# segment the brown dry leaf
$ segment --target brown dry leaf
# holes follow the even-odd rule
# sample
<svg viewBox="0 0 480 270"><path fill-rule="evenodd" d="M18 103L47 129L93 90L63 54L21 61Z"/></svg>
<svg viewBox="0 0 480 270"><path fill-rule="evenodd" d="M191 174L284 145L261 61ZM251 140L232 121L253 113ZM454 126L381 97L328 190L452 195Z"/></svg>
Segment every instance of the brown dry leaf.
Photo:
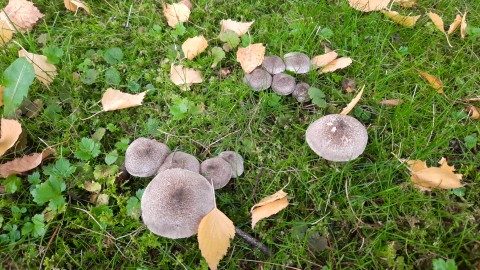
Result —
<svg viewBox="0 0 480 270"><path fill-rule="evenodd" d="M203 81L201 72L195 70L191 68L184 68L183 65L179 65L175 66L172 63L170 73L170 77L172 81L175 85L185 85L189 86L189 85L197 83L201 83Z"/></svg>
<svg viewBox="0 0 480 270"><path fill-rule="evenodd" d="M390 100L383 100L378 103L382 105L394 106L398 106L401 101L402 103L402 100L400 99L394 99Z"/></svg>
<svg viewBox="0 0 480 270"><path fill-rule="evenodd" d="M3 106L3 91L5 87L1 85L0 86L0 107Z"/></svg>
<svg viewBox="0 0 480 270"><path fill-rule="evenodd" d="M327 65L322 68L319 72L319 74L331 72L335 71L339 69L342 69L351 65L352 61L352 59L348 57L342 57L334 60Z"/></svg>
<svg viewBox="0 0 480 270"><path fill-rule="evenodd" d="M480 102L480 97L476 97L472 98L468 98L463 100L463 101L468 103L473 102Z"/></svg>
<svg viewBox="0 0 480 270"><path fill-rule="evenodd" d="M348 93L352 93L356 91L356 89L357 85L355 80L346 78L342 82L342 89Z"/></svg>
<svg viewBox="0 0 480 270"><path fill-rule="evenodd" d="M9 149L15 144L19 137L22 132L21 124L16 120L4 119L2 117L0 127L0 156L1 156Z"/></svg>
<svg viewBox="0 0 480 270"><path fill-rule="evenodd" d="M366 85L364 85L357 95L353 98L351 102L340 112L340 114L347 115L354 107L358 102L362 96L365 86Z"/></svg>
<svg viewBox="0 0 480 270"><path fill-rule="evenodd" d="M461 37L462 39L466 37L467 33L466 31L467 29L466 17L466 13L465 13L462 18L461 23L460 29Z"/></svg>
<svg viewBox="0 0 480 270"><path fill-rule="evenodd" d="M391 0L349 0L349 5L354 8L361 11L365 12L376 11L384 9L387 7Z"/></svg>
<svg viewBox="0 0 480 270"><path fill-rule="evenodd" d="M34 5L33 3L25 0L10 0L8 4L0 13L0 20L6 23L10 29L14 32L18 31L23 33L28 30L31 30L37 21L44 16Z"/></svg>
<svg viewBox="0 0 480 270"><path fill-rule="evenodd" d="M326 66L338 57L338 53L335 52L335 51L331 51L321 55L318 55L312 58L311 63L313 68L318 68Z"/></svg>
<svg viewBox="0 0 480 270"><path fill-rule="evenodd" d="M442 94L444 93L443 88L442 90L443 85L442 81L438 78L435 76L425 72L419 71L418 71L422 78L428 82L431 86L433 88L438 91L437 92L437 93Z"/></svg>
<svg viewBox="0 0 480 270"><path fill-rule="evenodd" d="M229 30L233 31L234 32L239 36L241 36L247 33L250 27L254 22L255 21L249 22L239 22L229 19L227 20L221 20L221 33L225 32Z"/></svg>
<svg viewBox="0 0 480 270"><path fill-rule="evenodd" d="M421 17L420 15L416 16L408 16L400 15L398 12L394 11L386 11L382 10L381 12L393 21L398 24L403 26L411 28L416 24L417 20Z"/></svg>
<svg viewBox="0 0 480 270"><path fill-rule="evenodd" d="M431 12L430 12L426 14L432 21L437 28L438 29L443 33L445 33L444 24L443 20L442 19L438 14Z"/></svg>
<svg viewBox="0 0 480 270"><path fill-rule="evenodd" d="M470 106L466 108L466 111L469 115L471 119L476 120L480 120L480 109L474 106Z"/></svg>
<svg viewBox="0 0 480 270"><path fill-rule="evenodd" d="M11 40L13 36L13 32L6 23L0 20L0 46L2 46Z"/></svg>
<svg viewBox="0 0 480 270"><path fill-rule="evenodd" d="M137 94L133 95L133 94L124 93L118 90L112 88L108 88L103 95L101 100L103 111L110 111L133 107L142 105L143 100L147 91Z"/></svg>
<svg viewBox="0 0 480 270"><path fill-rule="evenodd" d="M231 240L235 237L235 227L233 223L225 214L215 207L215 208L202 219L199 225L198 232L198 241L202 256L203 256L212 270L216 270L220 261L225 255L230 245Z"/></svg>
<svg viewBox="0 0 480 270"><path fill-rule="evenodd" d="M89 7L84 3L80 1L74 0L64 0L64 4L67 9L72 11L75 12L80 8L84 9L86 12L90 14L91 12Z"/></svg>
<svg viewBox="0 0 480 270"><path fill-rule="evenodd" d="M173 28L175 27L177 23L181 22L185 22L188 21L190 14L190 9L186 4L182 2L170 4L165 4L162 0L163 13L167 20L168 25Z"/></svg>
<svg viewBox="0 0 480 270"><path fill-rule="evenodd" d="M455 31L460 25L462 21L462 19L463 17L457 14L455 19L452 24L451 23L447 32L448 36L449 35L455 32Z"/></svg>
<svg viewBox="0 0 480 270"><path fill-rule="evenodd" d="M47 86L52 82L57 75L56 69L55 65L51 64L47 62L47 57L43 55L34 54L22 49L18 53L19 57L25 57L33 66L35 71L35 75L41 82Z"/></svg>
<svg viewBox="0 0 480 270"><path fill-rule="evenodd" d="M197 36L192 38L188 38L182 45L182 49L186 58L190 60L191 60L196 56L202 52L208 47L208 43L206 39L202 36Z"/></svg>
<svg viewBox="0 0 480 270"><path fill-rule="evenodd" d="M417 0L394 0L394 2L398 2L401 6L405 8L409 8L413 7Z"/></svg>
<svg viewBox="0 0 480 270"><path fill-rule="evenodd" d="M283 190L279 190L274 194L264 198L258 203L254 205L251 209L252 219L252 229L255 227L256 223L260 220L271 216L277 213L289 205L287 195Z"/></svg>
<svg viewBox="0 0 480 270"><path fill-rule="evenodd" d="M88 181L87 180L84 184L84 189L90 192L99 193L101 190L101 184L97 182L93 181L92 182Z"/></svg>
<svg viewBox="0 0 480 270"><path fill-rule="evenodd" d="M245 73L249 73L253 71L257 67L261 65L264 59L265 52L266 50L262 43L258 43L256 44L251 44L245 48L238 48L237 53L237 60L240 64Z"/></svg>
<svg viewBox="0 0 480 270"><path fill-rule="evenodd" d="M35 153L31 155L27 155L13 160L0 165L0 175L5 178L11 175L25 172L33 169L39 166L44 159L50 155L51 155L51 151L46 150L40 153Z"/></svg>
<svg viewBox="0 0 480 270"><path fill-rule="evenodd" d="M424 161L414 160L408 161L409 167L411 171L411 178L414 183L415 187L416 187L422 190L443 189L453 189L465 186L459 182L461 181L463 175L459 174L455 174L454 171L455 171L454 167L448 165L445 158L442 158L439 163L441 167L428 167Z"/></svg>

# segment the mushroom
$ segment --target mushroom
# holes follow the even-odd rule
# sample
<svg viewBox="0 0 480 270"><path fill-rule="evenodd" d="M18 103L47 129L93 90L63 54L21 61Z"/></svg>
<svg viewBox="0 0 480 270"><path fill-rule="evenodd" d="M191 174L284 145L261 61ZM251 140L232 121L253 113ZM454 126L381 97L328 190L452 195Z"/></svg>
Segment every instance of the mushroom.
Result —
<svg viewBox="0 0 480 270"><path fill-rule="evenodd" d="M306 55L302 53L298 52L292 52L284 55L284 59L285 65L287 70L291 71L297 74L303 74L309 72L311 63L310 58Z"/></svg>
<svg viewBox="0 0 480 270"><path fill-rule="evenodd" d="M223 159L229 163L232 169L232 178L235 178L243 174L244 170L244 161L241 155L233 151L224 151L219 154L219 157Z"/></svg>
<svg viewBox="0 0 480 270"><path fill-rule="evenodd" d="M142 219L149 230L158 235L173 239L190 237L198 232L198 227L201 220L206 215L215 207L214 198L214 193L211 185L208 180L199 174L188 170L178 168L174 168L159 173L147 186L141 198L141 205Z"/></svg>
<svg viewBox="0 0 480 270"><path fill-rule="evenodd" d="M325 159L332 161L338 161L342 162L352 160L362 154L366 146L368 139L367 131L363 124L351 116L339 114L330 114L322 117L315 121L307 128L306 135L306 140L310 148L317 154Z"/></svg>
<svg viewBox="0 0 480 270"><path fill-rule="evenodd" d="M125 168L131 175L141 177L149 177L155 175L159 168L162 164L171 150L164 144L157 141L146 138L141 137L133 141L128 147L126 151L125 158Z"/></svg>
<svg viewBox="0 0 480 270"><path fill-rule="evenodd" d="M303 102L307 102L311 100L309 96L308 91L310 87L310 85L304 82L301 82L297 84L294 91L292 92L292 96L296 98L298 102L303 103Z"/></svg>
<svg viewBox="0 0 480 270"><path fill-rule="evenodd" d="M273 76L272 86L272 90L278 94L281 95L285 96L291 94L295 89L296 84L295 79L295 78L287 74L283 73L280 73Z"/></svg>
<svg viewBox="0 0 480 270"><path fill-rule="evenodd" d="M272 77L268 72L261 68L257 68L250 73L245 74L245 76L243 80L245 84L249 85L253 90L258 91L264 90L268 89L271 85L272 81Z"/></svg>
<svg viewBox="0 0 480 270"><path fill-rule="evenodd" d="M222 158L218 157L214 157L203 161L200 165L200 174L204 176L204 177L212 182L215 189L219 189L223 187L228 184L233 175L232 168L228 162Z"/></svg>
<svg viewBox="0 0 480 270"><path fill-rule="evenodd" d="M285 64L281 58L277 56L266 56L263 61L262 66L266 71L273 75L280 73L285 71Z"/></svg>
<svg viewBox="0 0 480 270"><path fill-rule="evenodd" d="M166 158L162 165L159 168L157 173L160 173L166 170L176 168L180 168L192 171L198 173L199 173L200 169L200 162L194 156L184 152L179 151L175 151L175 152L170 153Z"/></svg>

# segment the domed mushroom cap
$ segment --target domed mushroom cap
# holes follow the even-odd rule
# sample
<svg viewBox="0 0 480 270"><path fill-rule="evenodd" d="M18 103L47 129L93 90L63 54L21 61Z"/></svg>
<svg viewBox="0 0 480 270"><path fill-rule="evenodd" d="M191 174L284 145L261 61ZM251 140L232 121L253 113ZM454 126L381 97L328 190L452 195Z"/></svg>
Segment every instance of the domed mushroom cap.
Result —
<svg viewBox="0 0 480 270"><path fill-rule="evenodd" d="M309 72L311 63L310 58L306 55L302 53L298 52L292 52L284 55L284 59L285 65L287 70L291 71L297 74L303 74Z"/></svg>
<svg viewBox="0 0 480 270"><path fill-rule="evenodd" d="M297 101L303 103L303 102L307 102L311 100L308 94L308 91L310 87L310 85L306 83L302 82L297 84L296 85L294 92L293 90L292 96L296 98Z"/></svg>
<svg viewBox="0 0 480 270"><path fill-rule="evenodd" d="M232 171L232 178L235 178L243 174L244 170L244 161L241 155L233 151L224 151L219 154L219 157L223 159L229 163L231 167Z"/></svg>
<svg viewBox="0 0 480 270"><path fill-rule="evenodd" d="M164 161L169 153L170 153L170 149L164 144L157 141L141 137L135 140L129 145L126 151L125 158L125 165L126 169L131 175L141 177L149 177L155 175L157 171Z"/></svg>
<svg viewBox="0 0 480 270"><path fill-rule="evenodd" d="M162 172L169 169L178 168L189 170L196 173L199 173L200 169L200 163L197 159L196 157L187 153L179 151L176 151L171 153L167 156L165 160L158 170L157 174L158 173Z"/></svg>
<svg viewBox="0 0 480 270"><path fill-rule="evenodd" d="M306 140L311 149L320 156L331 161L340 161L340 162L352 160L362 154L366 146L368 139L367 131L363 124L351 116L338 114L330 114L322 117L314 122L307 128L306 135Z"/></svg>
<svg viewBox="0 0 480 270"><path fill-rule="evenodd" d="M200 165L200 174L204 176L208 180L212 181L215 189L219 189L227 185L233 175L232 168L229 163L225 160L219 157L214 157L203 161Z"/></svg>
<svg viewBox="0 0 480 270"><path fill-rule="evenodd" d="M278 56L266 56L263 61L262 66L266 71L273 75L280 73L285 71L285 64L282 59Z"/></svg>
<svg viewBox="0 0 480 270"><path fill-rule="evenodd" d="M197 233L199 224L202 218L210 212L214 207L214 196L211 185L208 180L199 174L188 170L176 168L164 171L156 176L147 186L143 194L141 201L141 205L142 219L149 230L158 235L173 239L189 237Z"/></svg>
<svg viewBox="0 0 480 270"><path fill-rule="evenodd" d="M245 84L246 84L252 88L252 90L259 91L268 89L271 85L272 81L272 77L268 72L261 68L257 68L250 73L245 74L245 76L243 80Z"/></svg>
<svg viewBox="0 0 480 270"><path fill-rule="evenodd" d="M281 95L285 96L291 94L295 89L296 85L295 78L287 74L283 73L279 73L279 74L274 75L272 83L272 90L278 94Z"/></svg>

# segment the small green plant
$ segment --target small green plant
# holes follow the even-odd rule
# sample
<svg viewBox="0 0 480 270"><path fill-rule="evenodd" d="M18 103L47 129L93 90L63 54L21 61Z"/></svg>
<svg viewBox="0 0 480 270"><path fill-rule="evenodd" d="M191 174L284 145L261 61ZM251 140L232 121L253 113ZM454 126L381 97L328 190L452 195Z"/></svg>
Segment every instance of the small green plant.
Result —
<svg viewBox="0 0 480 270"><path fill-rule="evenodd" d="M321 108L326 108L327 106L327 104L325 99L326 95L325 96L324 92L319 89L314 87L310 87L308 90L308 94L314 104Z"/></svg>
<svg viewBox="0 0 480 270"><path fill-rule="evenodd" d="M178 99L174 99L173 103L174 104L170 106L170 113L173 117L174 120L181 120L189 116L197 115L202 113L201 106L197 105L193 102L185 98L176 98Z"/></svg>
<svg viewBox="0 0 480 270"><path fill-rule="evenodd" d="M445 260L441 258L437 258L432 261L433 269L434 270L457 270L457 267L455 261L452 259Z"/></svg>
<svg viewBox="0 0 480 270"><path fill-rule="evenodd" d="M136 192L136 196L133 196L128 199L126 207L127 215L132 218L134 219L138 219L140 216L140 204L141 198L145 189L141 189Z"/></svg>
<svg viewBox="0 0 480 270"><path fill-rule="evenodd" d="M75 153L75 157L76 157L81 160L86 161L90 160L96 157L101 153L100 148L100 144L94 141L93 139L89 138L82 138L81 142L79 144L76 152Z"/></svg>
<svg viewBox="0 0 480 270"><path fill-rule="evenodd" d="M469 150L471 150L476 147L478 139L475 135L466 135L464 139L466 148Z"/></svg>
<svg viewBox="0 0 480 270"><path fill-rule="evenodd" d="M114 65L122 61L124 55L121 49L117 47L113 47L108 49L104 52L103 57L106 62L111 65Z"/></svg>

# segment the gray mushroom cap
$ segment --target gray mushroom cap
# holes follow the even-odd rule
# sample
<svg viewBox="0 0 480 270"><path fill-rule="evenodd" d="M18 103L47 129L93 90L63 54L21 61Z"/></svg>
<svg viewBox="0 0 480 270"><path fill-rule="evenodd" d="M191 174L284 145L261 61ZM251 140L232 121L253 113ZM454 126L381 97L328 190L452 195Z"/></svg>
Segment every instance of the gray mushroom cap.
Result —
<svg viewBox="0 0 480 270"><path fill-rule="evenodd" d="M159 168L162 164L171 150L164 144L157 141L146 138L141 137L133 141L128 147L126 151L125 158L125 168L131 175L141 177L149 177L155 175Z"/></svg>
<svg viewBox="0 0 480 270"><path fill-rule="evenodd" d="M309 96L308 91L310 87L310 85L304 82L299 82L301 83L297 83L297 84L294 91L292 92L292 96L296 98L297 101L303 103L303 102L307 102L311 100Z"/></svg>
<svg viewBox="0 0 480 270"><path fill-rule="evenodd" d="M223 159L229 163L232 169L232 178L235 178L243 174L244 170L244 161L241 155L233 151L224 151L219 154L219 157Z"/></svg>
<svg viewBox="0 0 480 270"><path fill-rule="evenodd" d="M284 55L284 61L286 66L286 70L292 71L293 72L297 74L303 74L309 72L311 63L310 58L305 54L298 52L292 52Z"/></svg>
<svg viewBox="0 0 480 270"><path fill-rule="evenodd" d="M366 129L363 124L351 116L338 114L330 114L322 117L315 121L307 128L306 135L306 140L311 149L320 156L327 160L340 162L352 160L362 154L367 144L368 136Z"/></svg>
<svg viewBox="0 0 480 270"><path fill-rule="evenodd" d="M263 61L262 66L266 71L273 75L280 73L285 71L285 64L283 60L278 56L266 56Z"/></svg>
<svg viewBox="0 0 480 270"><path fill-rule="evenodd" d="M158 173L160 173L166 170L176 168L180 168L192 171L196 173L199 173L200 169L200 163L197 159L196 157L187 153L179 151L176 151L171 153L167 156L165 160L158 170L157 174Z"/></svg>
<svg viewBox="0 0 480 270"><path fill-rule="evenodd" d="M219 157L215 157L213 158L207 159L200 164L200 174L204 176L208 180L212 181L215 189L219 189L227 185L233 175L232 168L229 163L225 160Z"/></svg>
<svg viewBox="0 0 480 270"><path fill-rule="evenodd" d="M141 203L142 220L146 224L147 228L155 234L165 237L175 239L189 237L197 233L199 224L203 217L209 213L215 206L214 199L214 195L211 185L208 180L199 174L185 169L176 168L163 171L156 176L147 186L142 196Z"/></svg>
<svg viewBox="0 0 480 270"><path fill-rule="evenodd" d="M268 72L261 68L257 68L250 73L245 74L245 76L243 80L245 84L246 84L256 91L259 91L268 89L271 85L272 81L272 77Z"/></svg>
<svg viewBox="0 0 480 270"><path fill-rule="evenodd" d="M273 91L280 95L286 96L287 95L292 94L295 89L296 85L295 78L287 74L283 73L280 73L273 76L272 86L271 86Z"/></svg>

